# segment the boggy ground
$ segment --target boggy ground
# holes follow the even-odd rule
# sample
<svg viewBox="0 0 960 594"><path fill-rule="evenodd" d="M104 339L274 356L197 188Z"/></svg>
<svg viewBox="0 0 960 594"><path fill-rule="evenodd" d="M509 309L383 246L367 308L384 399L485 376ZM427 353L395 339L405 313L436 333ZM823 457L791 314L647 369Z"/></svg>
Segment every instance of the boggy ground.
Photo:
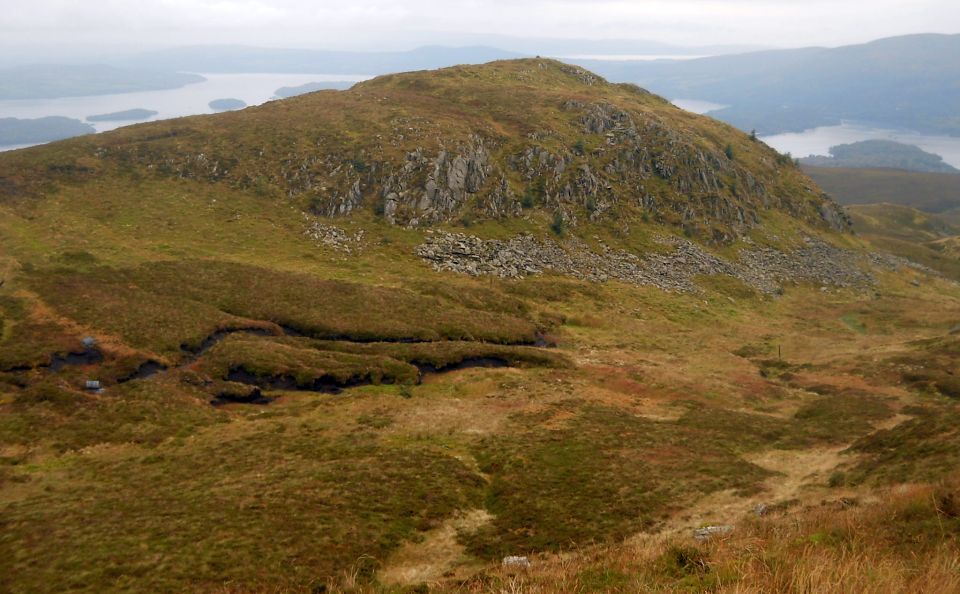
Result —
<svg viewBox="0 0 960 594"><path fill-rule="evenodd" d="M266 217L256 198L184 183L182 195L144 182L135 188L152 212L116 198L125 187L105 185L99 198L65 185L44 206L7 204L0 219L2 332L0 365L0 591L115 592L435 591L949 591L957 588L955 490L944 484L960 460L955 386L960 288L915 270L875 271L878 285L844 289L786 284L782 297L766 297L727 277L699 278L703 293L669 294L654 288L549 276L504 281L434 272L414 254L424 234L359 218L342 224L367 238L363 249L347 256L305 236L302 213L278 209ZM93 336L103 360L48 369L53 358L81 350L84 336ZM509 236L543 223L535 219L470 230L483 237ZM734 525L733 533L701 543L692 539L693 527ZM218 395L253 390L255 384L265 398L211 407ZM505 555L528 555L530 570L501 569ZM626 246L664 230L653 228L619 240ZM344 384L337 395L313 389L325 381ZM508 366L456 368L474 359ZM83 381L96 377L104 391L84 391ZM130 380L149 361L158 373Z"/></svg>
<svg viewBox="0 0 960 594"><path fill-rule="evenodd" d="M948 333L960 315L957 287L912 271L882 273L879 289L820 290L819 287L789 287L779 300L720 285L696 295L669 295L656 289L537 276L519 282L442 275L460 303L419 279L398 294L415 302L435 298L449 315L464 315L437 332L448 337L468 338L470 324L487 318L501 324L484 324L483 332L503 331L504 342L529 342L546 332L557 348L520 347L479 342L360 342L284 335L269 300L175 301L169 308L136 298L141 324L159 317L152 331L109 313L124 311L122 287L164 295L128 267L108 275L99 265L79 272L24 272L3 299L6 362L44 358L38 354L68 352L85 333L96 336L107 358L101 365L3 373L1 570L11 591L318 591L321 587L402 590L426 583L432 588L470 591L634 591L640 587L829 590L829 584L893 590L904 584L894 568L864 582L864 566L839 567L852 545L859 563L894 563L888 547L928 547L934 554L910 562L917 579L941 580L954 575L940 565L955 550L953 519L901 495L886 500L887 485L937 481L950 473L960 456L955 438L957 405L931 382L903 370L923 365L936 349L943 369L956 359L955 336ZM338 393L269 390L272 403L212 408L208 403L238 360L256 372L301 377L376 361L379 376L371 383ZM383 319L351 316L334 294L309 311L329 309L357 333L374 324L371 337L411 340L402 335L402 317L383 326ZM493 349L520 367L467 368L440 375L406 376L431 357L436 366ZM178 346L219 327L260 327L263 334L232 334L196 358ZM68 300L87 293L56 294L47 283L89 283L114 299ZM730 524L736 527L726 540L697 544L689 530L704 524ZM169 370L144 379L111 382L150 359L164 362ZM499 559L507 554L531 555L529 572L499 571ZM751 543L761 542L776 582L762 582ZM858 522L884 530L894 544L862 542ZM95 395L73 387L97 372L108 388ZM194 316L175 303L203 303L211 313ZM769 516L751 519L759 502L773 510ZM833 569L818 577L811 568L816 559ZM906 520L904 537L887 525ZM18 356L28 336L35 351ZM850 500L860 504L851 510L835 509ZM176 310L180 330L164 312Z"/></svg>

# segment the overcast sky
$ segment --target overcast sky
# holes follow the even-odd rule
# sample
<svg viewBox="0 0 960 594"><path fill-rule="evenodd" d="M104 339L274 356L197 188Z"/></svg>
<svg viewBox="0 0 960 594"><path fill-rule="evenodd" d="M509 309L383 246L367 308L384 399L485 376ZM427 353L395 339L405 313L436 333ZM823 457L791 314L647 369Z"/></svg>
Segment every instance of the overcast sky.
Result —
<svg viewBox="0 0 960 594"><path fill-rule="evenodd" d="M685 45L740 44L788 47L812 45L840 45L900 34L923 32L960 33L960 0L401 0L0 0L0 43L102 43L106 45L145 46L210 43L239 43L271 46L387 49L430 43L456 43L458 39L476 44L476 34L497 34L524 37L538 37L647 39Z"/></svg>

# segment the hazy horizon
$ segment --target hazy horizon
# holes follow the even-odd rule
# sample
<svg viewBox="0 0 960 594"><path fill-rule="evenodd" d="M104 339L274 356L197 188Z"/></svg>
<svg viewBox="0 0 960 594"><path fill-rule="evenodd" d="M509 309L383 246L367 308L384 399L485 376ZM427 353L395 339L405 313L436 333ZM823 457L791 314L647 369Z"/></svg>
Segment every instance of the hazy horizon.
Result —
<svg viewBox="0 0 960 594"><path fill-rule="evenodd" d="M10 50L2 61L7 64L64 59L76 60L183 45L241 44L250 46L381 51L410 49L421 45L465 45L518 46L540 40L644 41L685 47L724 46L781 48L857 44L885 37L921 33L960 33L960 5L946 0L927 0L910 3L880 0L866 12L856 0L797 2L785 0L702 0L627 2L620 0L497 0L411 1L357 0L349 4L300 0L144 0L131 9L130 3L116 0L82 4L65 0L37 0L8 14L0 25L1 44Z"/></svg>

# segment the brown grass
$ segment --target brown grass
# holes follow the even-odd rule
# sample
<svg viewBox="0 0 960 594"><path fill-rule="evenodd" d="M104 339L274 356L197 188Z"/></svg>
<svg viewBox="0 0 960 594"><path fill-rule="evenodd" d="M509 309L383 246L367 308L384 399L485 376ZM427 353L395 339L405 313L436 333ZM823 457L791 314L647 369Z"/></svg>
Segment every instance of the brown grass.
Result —
<svg viewBox="0 0 960 594"><path fill-rule="evenodd" d="M645 537L612 546L572 549L564 553L532 557L530 569L510 569L492 565L473 578L462 581L437 580L429 583L429 592L547 594L577 592L680 592L833 594L843 593L960 592L960 522L957 517L957 483L934 485L905 485L885 492L877 502L860 504L838 500L758 518L744 518L730 535L698 543L687 535L676 534ZM329 592L372 592L395 591L373 586L346 587L335 585Z"/></svg>

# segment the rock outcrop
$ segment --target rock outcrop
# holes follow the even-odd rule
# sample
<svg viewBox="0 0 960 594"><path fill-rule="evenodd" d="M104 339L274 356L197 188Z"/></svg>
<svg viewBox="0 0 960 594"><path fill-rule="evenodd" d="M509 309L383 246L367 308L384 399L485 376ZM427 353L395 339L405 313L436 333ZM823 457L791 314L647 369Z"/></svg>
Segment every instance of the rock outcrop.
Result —
<svg viewBox="0 0 960 594"><path fill-rule="evenodd" d="M350 235L338 227L324 223L304 213L307 224L304 234L311 239L336 251L349 254L362 250L364 233L362 230Z"/></svg>
<svg viewBox="0 0 960 594"><path fill-rule="evenodd" d="M657 240L667 251L640 255L609 247L599 240L599 252L575 238L562 243L549 239L538 239L529 234L519 235L508 240L486 240L463 234L434 232L416 249L416 254L439 271L450 271L474 275L491 275L503 278L518 278L550 271L596 282L616 280L633 284L653 286L671 292L699 292L696 281L697 276L724 275L735 278L765 294L778 294L784 283L806 282L835 287L865 287L873 285L875 280L869 269L874 266L889 270L905 267L922 268L901 258L876 254L868 256L836 247L814 238L806 238L802 246L786 252L763 246L741 250L737 261L729 261L707 252L695 243L680 238L661 238Z"/></svg>

